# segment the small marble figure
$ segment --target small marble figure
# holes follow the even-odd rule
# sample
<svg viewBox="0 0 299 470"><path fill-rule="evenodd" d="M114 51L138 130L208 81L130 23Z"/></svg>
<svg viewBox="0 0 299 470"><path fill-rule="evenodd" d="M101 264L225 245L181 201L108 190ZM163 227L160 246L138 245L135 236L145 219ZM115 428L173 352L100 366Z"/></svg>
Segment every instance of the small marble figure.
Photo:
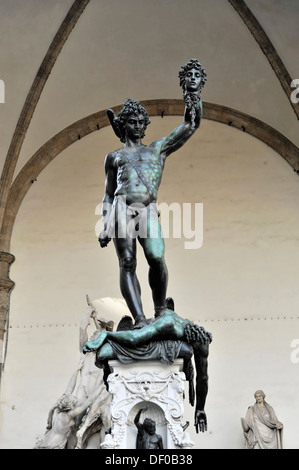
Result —
<svg viewBox="0 0 299 470"><path fill-rule="evenodd" d="M251 449L282 449L282 436L283 424L278 419L273 409L265 400L265 396L266 396L262 390L257 390L254 395L256 403L248 408L245 418L241 418L241 422L245 439L246 448Z"/></svg>

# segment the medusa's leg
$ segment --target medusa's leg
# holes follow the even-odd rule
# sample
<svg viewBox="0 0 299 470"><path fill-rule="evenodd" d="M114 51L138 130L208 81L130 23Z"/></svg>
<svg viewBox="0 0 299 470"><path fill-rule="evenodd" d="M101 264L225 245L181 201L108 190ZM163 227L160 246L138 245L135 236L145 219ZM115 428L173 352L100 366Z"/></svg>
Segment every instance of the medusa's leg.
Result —
<svg viewBox="0 0 299 470"><path fill-rule="evenodd" d="M83 353L89 352L91 351L95 351L100 348L102 347L102 346L105 342L107 338L108 332L106 331L102 331L94 340L88 341L85 345L83 349Z"/></svg>

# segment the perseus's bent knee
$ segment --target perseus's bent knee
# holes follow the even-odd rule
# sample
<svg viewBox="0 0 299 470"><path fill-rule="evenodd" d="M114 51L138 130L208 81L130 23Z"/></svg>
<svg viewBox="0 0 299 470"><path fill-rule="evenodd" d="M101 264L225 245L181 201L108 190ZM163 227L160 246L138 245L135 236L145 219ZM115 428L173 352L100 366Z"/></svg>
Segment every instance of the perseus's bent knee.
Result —
<svg viewBox="0 0 299 470"><path fill-rule="evenodd" d="M121 266L125 271L130 272L135 270L136 268L136 259L132 257L127 257L123 259L121 263Z"/></svg>

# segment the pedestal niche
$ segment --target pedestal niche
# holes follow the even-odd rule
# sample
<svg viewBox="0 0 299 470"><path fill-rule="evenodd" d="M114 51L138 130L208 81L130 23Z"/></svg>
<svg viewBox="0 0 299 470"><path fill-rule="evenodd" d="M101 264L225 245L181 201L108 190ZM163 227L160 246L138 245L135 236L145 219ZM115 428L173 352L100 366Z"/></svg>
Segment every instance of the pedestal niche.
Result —
<svg viewBox="0 0 299 470"><path fill-rule="evenodd" d="M141 408L147 407L146 411L141 414L140 423L146 418L152 419L156 425L156 433L161 435L164 449L175 449L190 448L194 445L185 429L183 420L184 410L184 389L185 375L183 371L183 359L177 359L170 365L166 365L157 360L137 361L131 364L124 364L117 360L108 361L111 372L108 378L109 391L112 395L111 412L111 432L107 434L101 445L102 449L136 449L137 428L134 422L136 415Z"/></svg>

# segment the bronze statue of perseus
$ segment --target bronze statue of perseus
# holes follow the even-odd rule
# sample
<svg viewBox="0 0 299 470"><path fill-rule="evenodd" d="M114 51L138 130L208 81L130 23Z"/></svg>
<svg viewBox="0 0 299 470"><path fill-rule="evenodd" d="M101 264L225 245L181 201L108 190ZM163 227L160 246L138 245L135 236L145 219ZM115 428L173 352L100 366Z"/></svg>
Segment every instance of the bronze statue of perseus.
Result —
<svg viewBox="0 0 299 470"><path fill-rule="evenodd" d="M158 189L161 182L163 170L167 157L183 146L199 127L202 115L201 91L206 81L206 71L196 59L191 59L179 72L180 85L183 90L183 96L185 103L184 121L167 136L153 142L147 146L142 143L146 128L151 123L146 109L137 101L128 98L118 116L110 108L107 113L115 134L124 145L120 148L108 153L105 159L105 169L106 179L102 210L103 229L99 236L100 247L106 247L110 240L113 239L119 261L120 271L120 286L122 294L135 321L135 327L141 327L147 323L142 304L140 285L136 275L136 239L140 243L149 266L149 284L151 288L156 318L165 307L168 278L168 272L164 257L164 243L156 205Z"/></svg>

